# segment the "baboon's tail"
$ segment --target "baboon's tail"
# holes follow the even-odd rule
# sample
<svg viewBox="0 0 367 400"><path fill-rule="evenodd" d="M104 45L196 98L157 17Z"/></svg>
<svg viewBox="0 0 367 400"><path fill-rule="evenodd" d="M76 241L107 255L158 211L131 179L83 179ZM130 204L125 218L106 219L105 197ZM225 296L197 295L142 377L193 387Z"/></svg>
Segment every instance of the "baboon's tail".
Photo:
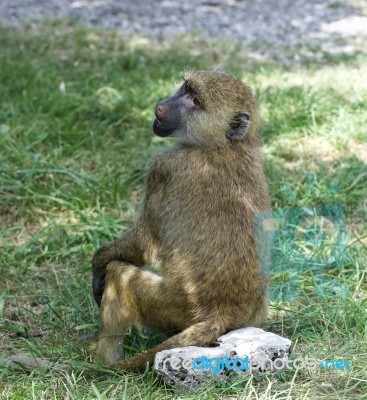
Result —
<svg viewBox="0 0 367 400"><path fill-rule="evenodd" d="M218 321L214 322L212 321L208 322L204 321L191 326L183 331L151 349L128 359L119 361L113 364L112 367L125 370L137 372L146 370L145 369L148 362L151 366L153 364L156 353L162 351L178 347L191 346L207 346L217 340L219 336L223 334L225 330L219 326Z"/></svg>

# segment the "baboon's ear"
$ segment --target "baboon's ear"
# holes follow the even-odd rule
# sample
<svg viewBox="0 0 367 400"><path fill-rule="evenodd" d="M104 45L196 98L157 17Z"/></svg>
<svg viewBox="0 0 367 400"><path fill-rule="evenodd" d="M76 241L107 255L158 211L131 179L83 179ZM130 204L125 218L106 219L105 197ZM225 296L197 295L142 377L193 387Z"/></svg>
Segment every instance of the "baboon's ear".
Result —
<svg viewBox="0 0 367 400"><path fill-rule="evenodd" d="M230 122L229 131L227 135L228 138L234 140L240 140L244 138L247 132L248 128L250 124L250 117L248 113L242 110L238 112L237 112Z"/></svg>

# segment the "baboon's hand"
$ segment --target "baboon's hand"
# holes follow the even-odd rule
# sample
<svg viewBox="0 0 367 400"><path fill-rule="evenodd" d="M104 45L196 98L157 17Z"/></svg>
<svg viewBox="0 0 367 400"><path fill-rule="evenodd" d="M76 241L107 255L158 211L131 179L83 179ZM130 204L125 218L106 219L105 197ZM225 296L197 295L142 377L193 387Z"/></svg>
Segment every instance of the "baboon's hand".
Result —
<svg viewBox="0 0 367 400"><path fill-rule="evenodd" d="M110 245L105 245L100 247L94 255L92 260L93 274L92 284L93 294L96 302L100 307L104 289L105 284L106 268L107 264L111 261L111 256L110 258L111 250Z"/></svg>
<svg viewBox="0 0 367 400"><path fill-rule="evenodd" d="M101 306L101 302L104 291L105 283L106 269L94 269L93 271L92 286L94 298L99 308Z"/></svg>

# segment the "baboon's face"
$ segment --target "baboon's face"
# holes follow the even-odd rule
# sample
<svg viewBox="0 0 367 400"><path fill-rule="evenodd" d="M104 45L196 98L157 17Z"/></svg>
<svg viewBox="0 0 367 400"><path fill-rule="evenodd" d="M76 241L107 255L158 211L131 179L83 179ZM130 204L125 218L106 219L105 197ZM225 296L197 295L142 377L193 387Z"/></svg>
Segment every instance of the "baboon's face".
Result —
<svg viewBox="0 0 367 400"><path fill-rule="evenodd" d="M241 140L246 136L250 124L257 111L253 109L253 105L256 101L248 88L235 78L223 72L215 71L195 71L186 74L184 82L172 96L158 103L155 112L156 118L153 124L153 129L155 134L162 137L174 137L181 142L193 145L206 146L222 146L233 140Z"/></svg>
<svg viewBox="0 0 367 400"><path fill-rule="evenodd" d="M161 137L175 136L180 130L182 134L186 129L186 121L192 113L203 111L203 109L199 101L198 94L190 88L189 84L185 81L177 91L170 97L158 103L155 112L156 118L153 124L153 129L155 134Z"/></svg>

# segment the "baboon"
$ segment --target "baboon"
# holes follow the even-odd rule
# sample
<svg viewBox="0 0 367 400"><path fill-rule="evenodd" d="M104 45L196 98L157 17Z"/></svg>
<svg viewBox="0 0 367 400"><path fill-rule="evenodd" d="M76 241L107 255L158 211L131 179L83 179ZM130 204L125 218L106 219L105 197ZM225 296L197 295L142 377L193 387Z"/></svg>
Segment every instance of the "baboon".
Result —
<svg viewBox="0 0 367 400"><path fill-rule="evenodd" d="M95 351L101 360L115 367L136 371L143 370L148 362L152 364L156 352L171 348L192 345L205 346L215 342L220 335L231 329L259 324L266 318L267 310L266 291L268 280L260 269L256 248L253 220L255 213L269 210L270 204L259 138L259 115L257 102L249 87L233 76L219 70L185 71L182 85L173 95L157 104L153 126L154 134L163 137L175 137L176 145L153 156L149 163L146 179L146 192L141 211L133 228L118 239L98 250L93 257L93 293L100 308L101 330ZM123 335L131 324L146 326L158 331L178 333L156 347L129 359L121 360ZM158 269L157 273L145 268L152 265Z"/></svg>

